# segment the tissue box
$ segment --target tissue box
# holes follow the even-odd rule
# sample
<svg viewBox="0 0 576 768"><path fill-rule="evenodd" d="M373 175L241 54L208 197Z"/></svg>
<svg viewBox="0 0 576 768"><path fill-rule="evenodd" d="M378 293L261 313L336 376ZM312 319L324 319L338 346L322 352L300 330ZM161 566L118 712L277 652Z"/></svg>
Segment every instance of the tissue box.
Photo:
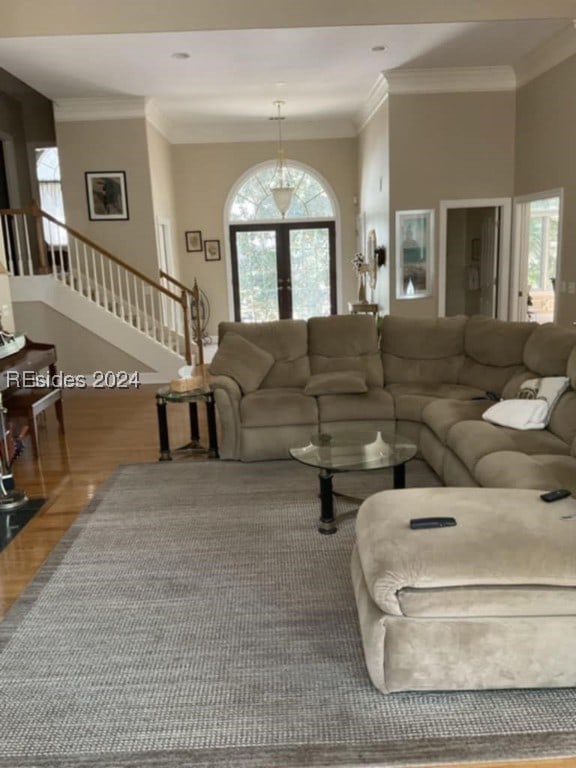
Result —
<svg viewBox="0 0 576 768"><path fill-rule="evenodd" d="M170 389L175 392L187 392L198 388L199 384L198 377L194 378L183 378L175 379L170 382Z"/></svg>

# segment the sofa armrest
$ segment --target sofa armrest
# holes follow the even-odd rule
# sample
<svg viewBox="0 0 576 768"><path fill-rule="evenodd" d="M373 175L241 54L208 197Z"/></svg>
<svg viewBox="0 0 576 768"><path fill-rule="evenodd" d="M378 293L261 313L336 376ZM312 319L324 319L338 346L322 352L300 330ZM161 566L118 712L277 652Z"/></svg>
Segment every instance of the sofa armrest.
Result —
<svg viewBox="0 0 576 768"><path fill-rule="evenodd" d="M221 459L238 459L240 454L239 446L240 434L240 402L243 395L238 384L230 377L223 375L211 376L210 383L213 390L216 408L219 419L221 431L219 451Z"/></svg>

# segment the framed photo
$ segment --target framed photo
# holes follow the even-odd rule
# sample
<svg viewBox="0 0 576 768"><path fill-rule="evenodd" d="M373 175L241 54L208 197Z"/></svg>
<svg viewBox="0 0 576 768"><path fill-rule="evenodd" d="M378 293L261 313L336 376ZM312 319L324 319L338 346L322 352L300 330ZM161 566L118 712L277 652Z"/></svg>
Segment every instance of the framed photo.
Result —
<svg viewBox="0 0 576 768"><path fill-rule="evenodd" d="M220 240L204 240L204 249L205 261L218 261L221 259L220 244Z"/></svg>
<svg viewBox="0 0 576 768"><path fill-rule="evenodd" d="M431 296L433 275L434 215L434 210L419 210L415 211L396 211L396 299L414 299Z"/></svg>
<svg viewBox="0 0 576 768"><path fill-rule="evenodd" d="M129 218L126 188L126 176L124 171L98 171L85 173L86 187L89 219L95 221L128 220Z"/></svg>
<svg viewBox="0 0 576 768"><path fill-rule="evenodd" d="M203 242L202 238L201 231L186 231L185 234L186 248L187 252L201 252L203 249Z"/></svg>

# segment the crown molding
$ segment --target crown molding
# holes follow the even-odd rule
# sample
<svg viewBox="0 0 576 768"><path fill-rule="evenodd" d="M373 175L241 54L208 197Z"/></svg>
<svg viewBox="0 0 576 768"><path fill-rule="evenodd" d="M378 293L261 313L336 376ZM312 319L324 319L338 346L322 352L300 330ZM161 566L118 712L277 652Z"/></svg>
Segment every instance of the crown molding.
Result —
<svg viewBox="0 0 576 768"><path fill-rule="evenodd" d="M365 128L388 97L389 91L389 83L383 72L378 77L359 113L357 117L356 124L357 133L359 133Z"/></svg>
<svg viewBox="0 0 576 768"><path fill-rule="evenodd" d="M145 118L168 142L172 143L172 135L174 131L173 127L169 119L165 116L160 107L154 99L147 99L145 107Z"/></svg>
<svg viewBox="0 0 576 768"><path fill-rule="evenodd" d="M496 67L473 67L395 70L385 72L384 76L388 82L388 91L390 95L403 94L415 94L438 93L495 91L511 91L516 89L516 77L512 66L498 66Z"/></svg>
<svg viewBox="0 0 576 768"><path fill-rule="evenodd" d="M547 42L515 64L515 69L518 87L522 86L569 58L576 54L576 32L575 23L564 29Z"/></svg>
<svg viewBox="0 0 576 768"><path fill-rule="evenodd" d="M146 118L146 101L144 97L117 98L111 97L97 97L93 98L74 98L57 100L54 104L54 117L57 122L68 122L93 121L138 118Z"/></svg>

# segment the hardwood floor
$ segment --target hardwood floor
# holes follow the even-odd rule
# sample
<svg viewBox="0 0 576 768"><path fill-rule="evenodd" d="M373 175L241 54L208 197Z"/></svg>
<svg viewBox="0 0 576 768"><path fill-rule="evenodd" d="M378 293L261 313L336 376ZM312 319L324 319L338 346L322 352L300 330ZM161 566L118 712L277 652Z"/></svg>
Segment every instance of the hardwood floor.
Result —
<svg viewBox="0 0 576 768"><path fill-rule="evenodd" d="M64 408L66 428L65 436L59 433L54 409L49 409L39 435L40 460L33 459L28 442L24 452L13 467L17 489L25 491L31 497L42 496L48 499L46 505L0 554L0 619L7 612L69 526L93 495L97 487L121 464L156 462L159 454L155 401L156 385L149 385L137 390L70 390L65 393ZM171 446L180 446L189 440L187 406L171 404L167 407ZM492 768L509 768L517 764L525 768L576 768L576 758L550 760L467 764L466 768L488 766ZM200 405L199 412L201 434L205 442L207 434L204 408ZM184 460L204 459L199 455ZM452 764L449 768L464 768Z"/></svg>
<svg viewBox="0 0 576 768"><path fill-rule="evenodd" d="M64 407L66 432L63 436L59 431L54 408L48 409L39 430L40 459L34 460L28 439L23 453L13 467L16 486L30 497L46 497L48 501L42 509L0 554L0 618L5 614L66 530L93 495L97 487L121 464L156 462L159 454L155 399L156 385L148 385L136 390L69 390L65 392ZM187 405L171 404L167 408L171 445L178 446L189 441ZM200 404L199 411L201 434L206 436L205 409Z"/></svg>

